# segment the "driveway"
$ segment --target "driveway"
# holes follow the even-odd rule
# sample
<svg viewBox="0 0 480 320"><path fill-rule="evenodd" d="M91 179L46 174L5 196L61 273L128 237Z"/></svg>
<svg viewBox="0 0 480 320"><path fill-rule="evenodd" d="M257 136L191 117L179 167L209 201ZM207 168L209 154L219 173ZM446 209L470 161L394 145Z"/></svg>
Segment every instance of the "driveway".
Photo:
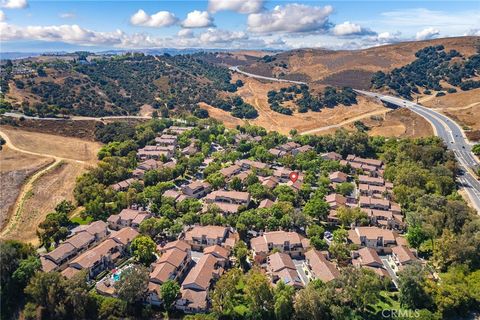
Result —
<svg viewBox="0 0 480 320"><path fill-rule="evenodd" d="M293 261L299 275L304 285L306 285L309 281L304 269L304 264L305 260L296 260L294 259Z"/></svg>

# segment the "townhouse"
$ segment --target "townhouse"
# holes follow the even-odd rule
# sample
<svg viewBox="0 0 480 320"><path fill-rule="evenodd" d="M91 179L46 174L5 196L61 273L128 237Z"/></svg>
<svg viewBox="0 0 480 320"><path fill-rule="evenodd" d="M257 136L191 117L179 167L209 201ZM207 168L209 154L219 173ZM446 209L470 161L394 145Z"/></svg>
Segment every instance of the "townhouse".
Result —
<svg viewBox="0 0 480 320"><path fill-rule="evenodd" d="M206 205L212 204L215 205L219 208L221 212L226 214L231 213L235 213L239 211L240 206L248 207L250 200L250 195L248 192L232 191L216 190L206 195L204 199Z"/></svg>
<svg viewBox="0 0 480 320"><path fill-rule="evenodd" d="M161 168L163 163L154 159L149 159L144 161L137 165L137 167L132 173L133 177L140 179L143 179L145 172L151 170L155 170Z"/></svg>
<svg viewBox="0 0 480 320"><path fill-rule="evenodd" d="M376 227L356 227L348 231L348 239L353 243L362 247L374 248L378 252L391 252L391 247L395 246L397 242L396 239L399 236L390 230Z"/></svg>
<svg viewBox="0 0 480 320"><path fill-rule="evenodd" d="M410 250L407 246L403 245L399 245L391 248L391 254L389 257L389 261L392 268L395 272L401 271L407 265L415 263L419 261L414 252Z"/></svg>
<svg viewBox="0 0 480 320"><path fill-rule="evenodd" d="M182 187L182 191L186 196L198 199L202 198L208 194L211 190L211 187L209 183L202 181L196 180Z"/></svg>
<svg viewBox="0 0 480 320"><path fill-rule="evenodd" d="M162 255L156 262L152 264L148 289L147 302L153 305L161 305L162 303L160 292L160 288L162 284L169 280L179 281L182 280L192 263L190 246L186 242L177 240L166 244L161 250L163 251Z"/></svg>
<svg viewBox="0 0 480 320"><path fill-rule="evenodd" d="M62 270L66 268L68 261L69 261L79 254L87 250L104 239L108 234L107 225L102 221L97 221L89 225L78 229L77 229L73 235L67 239L55 249L50 252L43 254L40 259L42 264L43 271L47 272L57 270Z"/></svg>
<svg viewBox="0 0 480 320"><path fill-rule="evenodd" d="M133 239L139 235L137 231L129 227L127 227L113 233L105 240L98 245L84 252L68 264L68 268L64 270L63 275L69 277L70 277L82 270L87 270L89 279L92 279L102 272L107 269L113 268L118 259L128 254L129 252L129 246Z"/></svg>
<svg viewBox="0 0 480 320"><path fill-rule="evenodd" d="M270 277L273 284L276 284L279 280L283 281L287 285L292 286L296 288L302 288L304 285L299 275L291 257L285 253L277 252L272 254L267 257L267 273Z"/></svg>
<svg viewBox="0 0 480 320"><path fill-rule="evenodd" d="M111 188L116 191L124 191L128 189L132 183L140 181L134 178L130 178L125 180L124 180L114 184L110 185Z"/></svg>
<svg viewBox="0 0 480 320"><path fill-rule="evenodd" d="M119 214L111 215L107 220L108 225L110 229L117 230L125 227L129 227L138 228L141 222L151 217L151 215L149 212L141 210L127 208L122 210Z"/></svg>
<svg viewBox="0 0 480 320"><path fill-rule="evenodd" d="M321 154L321 158L325 160L338 161L342 160L342 156L339 154L335 152L327 152L329 153L325 153Z"/></svg>
<svg viewBox="0 0 480 320"><path fill-rule="evenodd" d="M261 236L251 239L250 243L253 253L253 257L256 262L261 263L265 260L270 252L275 249L280 252L289 254L293 258L299 258L303 257L305 252L309 247L309 241L305 238L296 232L278 231L273 231L271 232L266 232Z"/></svg>
<svg viewBox="0 0 480 320"><path fill-rule="evenodd" d="M181 288L181 297L177 300L175 305L177 309L181 310L186 313L199 313L206 312L209 307L208 291L212 288L212 286L220 277L224 271L224 266L222 268L223 258L219 258L213 253L219 250L208 247L204 249L208 252L202 256L194 267L190 271L182 283Z"/></svg>
<svg viewBox="0 0 480 320"><path fill-rule="evenodd" d="M161 160L165 157L168 161L173 155L174 150L174 146L150 146L150 145L137 150L137 158L141 160L149 160L147 159Z"/></svg>
<svg viewBox="0 0 480 320"><path fill-rule="evenodd" d="M254 169L261 170L265 170L270 168L269 164L263 163L264 162L255 161L247 159L241 159L243 160L238 160L234 163L239 166L244 170Z"/></svg>
<svg viewBox="0 0 480 320"><path fill-rule="evenodd" d="M191 127L185 127L175 126L171 126L163 131L166 133L169 133L175 135L180 135L183 133L192 129Z"/></svg>
<svg viewBox="0 0 480 320"><path fill-rule="evenodd" d="M371 270L381 277L390 277L387 271L385 268L383 263L375 249L366 247L352 252L352 264L357 267L365 268Z"/></svg>
<svg viewBox="0 0 480 320"><path fill-rule="evenodd" d="M242 169L239 165L235 164L228 167L223 168L220 170L218 171L227 179L228 179L241 172L242 170Z"/></svg>
<svg viewBox="0 0 480 320"><path fill-rule="evenodd" d="M158 146L174 146L174 148L177 144L177 139L178 139L176 135L163 134L160 136L155 138L155 144Z"/></svg>
<svg viewBox="0 0 480 320"><path fill-rule="evenodd" d="M194 226L187 230L184 234L183 240L184 240L191 246L192 250L201 251L205 248L216 244L221 245L229 238L234 236L234 235L229 228L220 226Z"/></svg>
<svg viewBox="0 0 480 320"><path fill-rule="evenodd" d="M305 253L305 265L308 272L305 274L311 279L319 279L323 282L328 282L334 280L340 276L340 272L332 262L327 259L329 256L327 251L323 252L313 249L311 249Z"/></svg>
<svg viewBox="0 0 480 320"><path fill-rule="evenodd" d="M344 173L339 171L334 171L336 172L333 172L329 175L329 179L331 183L342 183L347 181L348 179L348 175Z"/></svg>

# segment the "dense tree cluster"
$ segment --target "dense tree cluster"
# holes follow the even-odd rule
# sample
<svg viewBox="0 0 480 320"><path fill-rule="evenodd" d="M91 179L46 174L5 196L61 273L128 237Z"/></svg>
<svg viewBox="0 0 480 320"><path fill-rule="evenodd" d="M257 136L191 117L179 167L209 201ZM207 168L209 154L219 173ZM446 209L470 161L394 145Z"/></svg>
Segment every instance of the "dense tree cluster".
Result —
<svg viewBox="0 0 480 320"><path fill-rule="evenodd" d="M109 57L97 57L91 61L76 59L70 62L62 61L39 63L30 61L24 62L26 67L38 67L37 74L32 74L23 79L14 79L11 62L2 72L1 83L6 84L13 81L18 89L35 95L39 103L25 103L21 110L29 115L50 116L60 114L71 114L87 116L129 115L137 113L142 105L149 104L166 114L170 108L180 112L193 112L198 109L198 102L211 103L220 91L234 92L244 83L238 81L232 84L229 69L205 61L194 55L153 56L136 53ZM8 85L2 86L8 89Z"/></svg>
<svg viewBox="0 0 480 320"><path fill-rule="evenodd" d="M357 103L356 94L351 88L346 87L341 90L331 87L326 87L322 93L314 96L310 91L308 85L293 85L293 86L282 88L279 91L271 90L267 93L268 101L270 105L270 108L276 112L288 115L291 115L293 112L292 108L284 105L287 102L291 101L292 106L297 106L298 112L303 113L307 112L308 110L317 111L324 107L334 107L340 104L347 106Z"/></svg>
<svg viewBox="0 0 480 320"><path fill-rule="evenodd" d="M212 101L211 106L230 112L232 116L243 119L243 118L248 119L253 119L258 117L258 113L256 109L251 105L245 102L240 96L236 96L226 99L218 98Z"/></svg>
<svg viewBox="0 0 480 320"><path fill-rule="evenodd" d="M378 89L386 87L394 91L404 98L411 99L411 95L415 93L420 93L418 88L424 88L427 92L423 91L426 95L431 90L439 91L444 89L440 82L443 80L452 86L459 87L463 90L468 90L480 87L480 81L469 79L478 75L478 70L480 70L480 52L467 58L460 55L459 51L453 50L446 52L443 45L437 45L424 48L415 53L416 60L409 64L402 67L393 69L390 73L386 73L379 71L372 76L372 85L374 89Z"/></svg>

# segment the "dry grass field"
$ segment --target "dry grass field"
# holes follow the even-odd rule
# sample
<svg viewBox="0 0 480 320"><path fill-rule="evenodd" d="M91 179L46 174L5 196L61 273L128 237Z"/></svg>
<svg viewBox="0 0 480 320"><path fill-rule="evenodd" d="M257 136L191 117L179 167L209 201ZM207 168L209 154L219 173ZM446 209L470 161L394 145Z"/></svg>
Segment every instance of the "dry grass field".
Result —
<svg viewBox="0 0 480 320"><path fill-rule="evenodd" d="M45 167L49 164L53 162L53 159L24 153L12 149L5 145L0 152L0 229L2 229L6 221L11 214L13 207L23 185L28 177L32 175L35 172Z"/></svg>
<svg viewBox="0 0 480 320"><path fill-rule="evenodd" d="M292 129L296 129L301 133L303 132L316 133L324 134L324 127L333 126L339 126L374 115L383 114L389 110L382 105L368 100L362 97L358 96L359 103L350 107L342 106L338 106L334 108L327 108L323 109L319 112L295 113L290 116L277 113L270 109L267 99L267 92L272 89L276 90L289 85L282 83L265 83L261 81L239 75L234 75L233 80L240 79L246 84L235 93L256 108L259 114L258 118L248 121L249 123L265 127L268 130L276 130L286 135ZM210 116L223 122L228 127L233 127L246 121L231 116L230 113L202 104L201 106L209 112Z"/></svg>
<svg viewBox="0 0 480 320"><path fill-rule="evenodd" d="M51 168L35 181L23 200L21 211L22 213L13 221L9 231L5 236L6 239L15 239L29 242L35 245L39 243L36 234L36 230L39 222L43 221L48 213L53 211L56 204L64 199L73 200L73 196L72 191L75 185L76 177L83 173L87 167L85 164L68 161L60 161Z"/></svg>
<svg viewBox="0 0 480 320"><path fill-rule="evenodd" d="M425 106L436 109L441 112L450 117L456 121L465 128L468 128L467 135L470 139L476 138L480 138L480 88L467 91L459 91L459 92L439 97L435 97L423 102Z"/></svg>
<svg viewBox="0 0 480 320"><path fill-rule="evenodd" d="M74 138L42 133L26 131L11 127L2 127L1 131L5 133L9 138L14 146L20 149L48 156L63 158L77 161L88 162L92 164L96 163L96 155L101 146L100 143Z"/></svg>
<svg viewBox="0 0 480 320"><path fill-rule="evenodd" d="M267 76L279 76L283 74L286 79L306 81L312 83L317 83L341 86L348 85L357 88L364 88L370 84L371 73L381 70L386 71L402 66L411 62L415 59L414 53L427 46L443 44L447 50L454 49L467 56L475 53L475 45L480 41L480 37L457 37L411 42L407 42L358 50L341 50L337 51L318 49L302 49L289 51L277 54L276 59L268 64L257 60L241 68L246 71ZM287 68L281 67L285 63Z"/></svg>
<svg viewBox="0 0 480 320"><path fill-rule="evenodd" d="M5 199L9 204L9 211L4 215L8 218L8 223L4 225L0 234L0 238L7 239L17 239L37 244L36 231L38 225L61 199L73 199L72 193L77 176L84 172L87 168L97 164L96 155L101 145L97 143L74 138L25 131L9 127L2 127L0 131L7 141L6 149L0 153L0 160L8 160L2 162L2 171L11 173L3 175L6 179L2 183L2 191L4 185L14 187ZM5 202L2 193L2 203ZM17 175L21 176L14 179Z"/></svg>

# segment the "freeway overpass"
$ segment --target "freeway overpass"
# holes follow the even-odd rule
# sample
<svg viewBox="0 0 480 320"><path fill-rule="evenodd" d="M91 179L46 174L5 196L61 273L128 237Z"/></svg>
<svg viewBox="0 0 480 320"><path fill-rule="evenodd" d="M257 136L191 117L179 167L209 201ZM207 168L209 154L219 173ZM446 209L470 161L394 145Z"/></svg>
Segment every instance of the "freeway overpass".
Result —
<svg viewBox="0 0 480 320"><path fill-rule="evenodd" d="M448 149L453 151L462 170L457 179L458 183L464 188L476 209L480 214L480 182L472 171L472 168L480 166L479 162L472 152L472 145L465 136L463 131L458 124L448 117L434 110L422 106L413 102L396 97L360 90L354 90L359 93L400 107L405 107L410 109L423 117L430 122L435 131L435 134L443 139L447 145Z"/></svg>

